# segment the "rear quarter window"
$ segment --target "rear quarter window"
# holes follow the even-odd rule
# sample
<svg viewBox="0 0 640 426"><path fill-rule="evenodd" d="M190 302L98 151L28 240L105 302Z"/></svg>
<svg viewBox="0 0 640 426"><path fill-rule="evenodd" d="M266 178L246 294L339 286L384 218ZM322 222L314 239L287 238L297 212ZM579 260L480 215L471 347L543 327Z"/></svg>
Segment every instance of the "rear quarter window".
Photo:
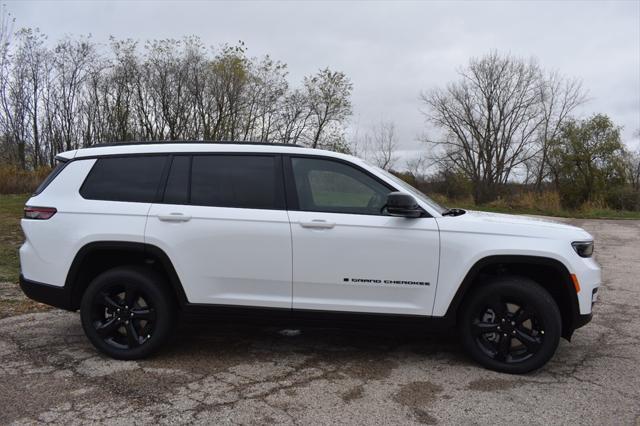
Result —
<svg viewBox="0 0 640 426"><path fill-rule="evenodd" d="M43 192L46 188L58 175L66 166L69 162L58 161L56 165L52 170L37 188L33 194L34 196L39 194Z"/></svg>
<svg viewBox="0 0 640 426"><path fill-rule="evenodd" d="M81 188L80 193L84 199L135 202L153 202L158 192L163 171L167 160L167 156L129 156L123 157L99 158L94 165Z"/></svg>

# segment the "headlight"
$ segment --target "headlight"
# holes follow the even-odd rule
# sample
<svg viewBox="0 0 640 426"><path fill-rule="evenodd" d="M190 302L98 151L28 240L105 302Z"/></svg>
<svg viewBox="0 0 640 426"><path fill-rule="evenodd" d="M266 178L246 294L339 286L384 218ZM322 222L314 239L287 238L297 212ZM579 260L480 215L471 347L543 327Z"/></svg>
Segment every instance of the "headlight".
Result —
<svg viewBox="0 0 640 426"><path fill-rule="evenodd" d="M572 245L573 248L580 257L587 258L592 256L594 249L594 241L587 241L585 242L573 242Z"/></svg>

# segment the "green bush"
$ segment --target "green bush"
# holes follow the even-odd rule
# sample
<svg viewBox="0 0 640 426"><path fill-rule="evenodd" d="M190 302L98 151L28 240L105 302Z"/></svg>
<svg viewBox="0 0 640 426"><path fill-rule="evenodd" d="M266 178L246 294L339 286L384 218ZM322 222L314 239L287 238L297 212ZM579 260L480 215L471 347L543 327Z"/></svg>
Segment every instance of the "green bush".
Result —
<svg viewBox="0 0 640 426"><path fill-rule="evenodd" d="M617 210L640 211L640 192L630 187L619 187L608 191L605 197L605 201L607 206L612 209Z"/></svg>

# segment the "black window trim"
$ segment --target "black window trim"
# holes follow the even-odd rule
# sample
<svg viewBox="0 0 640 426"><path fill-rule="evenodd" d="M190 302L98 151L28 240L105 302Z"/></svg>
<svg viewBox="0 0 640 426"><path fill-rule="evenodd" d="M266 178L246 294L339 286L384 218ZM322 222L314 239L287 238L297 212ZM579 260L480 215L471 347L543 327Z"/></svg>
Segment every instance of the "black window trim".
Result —
<svg viewBox="0 0 640 426"><path fill-rule="evenodd" d="M306 158L317 159L336 162L352 167L368 176L382 185L388 188L390 192L395 191L402 191L355 163L339 158L324 155L302 154L283 154L283 169L285 173L285 184L287 204L290 211L302 211L312 213L319 213L342 214L369 216L387 216L383 214L381 215L366 213L352 213L338 212L316 211L300 210L295 182L295 178L291 158ZM422 217L433 217L423 208L424 213Z"/></svg>
<svg viewBox="0 0 640 426"><path fill-rule="evenodd" d="M167 157L157 194L157 199L152 203L170 205L179 205L174 203L168 203L163 200L171 164L174 156L190 156L211 155L258 156L270 156L276 158L276 169L281 169L282 185L278 187L285 192L281 196L283 207L279 209L256 209L260 210L269 210L302 211L299 207L291 158L310 158L338 162L352 167L364 173L392 191L402 191L357 164L340 158L325 155L307 154L294 154L274 152L248 152L226 151L207 152L199 151L194 152L186 151L184 152L127 153L121 154L105 154L82 157L76 157L65 162L65 166L71 162L92 159L130 157L161 156ZM369 216L381 216L364 213L321 212L316 213L347 214ZM422 217L427 218L433 217L427 210L423 208L424 213ZM191 184L191 177L189 177L189 193ZM193 162L191 159L190 170ZM84 182L79 191L84 187ZM85 177L85 181L91 172ZM200 206L204 207L214 207L212 206ZM196 205L191 203L187 205Z"/></svg>

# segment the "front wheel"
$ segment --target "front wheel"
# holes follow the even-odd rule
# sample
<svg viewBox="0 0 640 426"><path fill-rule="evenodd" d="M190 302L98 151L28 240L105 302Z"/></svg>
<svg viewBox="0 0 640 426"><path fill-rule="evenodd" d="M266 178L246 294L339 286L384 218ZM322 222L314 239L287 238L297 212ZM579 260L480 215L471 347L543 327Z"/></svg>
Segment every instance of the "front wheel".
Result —
<svg viewBox="0 0 640 426"><path fill-rule="evenodd" d="M465 300L459 319L459 330L463 345L472 358L485 367L497 371L514 374L526 373L541 367L553 356L558 345L561 334L561 317L557 304L548 292L537 283L526 277L498 277L492 281L479 287Z"/></svg>
<svg viewBox="0 0 640 426"><path fill-rule="evenodd" d="M143 358L157 351L170 335L174 320L174 308L165 283L161 276L150 269L132 266L114 268L101 274L90 283L81 300L81 320L86 336L97 349L114 358L129 360Z"/></svg>

